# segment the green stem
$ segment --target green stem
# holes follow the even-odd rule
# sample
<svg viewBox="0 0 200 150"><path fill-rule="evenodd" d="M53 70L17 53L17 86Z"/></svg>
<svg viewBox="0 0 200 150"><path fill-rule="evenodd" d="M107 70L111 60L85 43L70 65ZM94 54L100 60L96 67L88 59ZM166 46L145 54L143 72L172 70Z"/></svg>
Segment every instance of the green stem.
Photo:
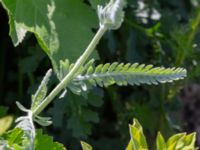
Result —
<svg viewBox="0 0 200 150"><path fill-rule="evenodd" d="M20 67L17 68L19 68L18 71L19 69L18 74L18 95L19 99L21 99L23 94L23 76L22 71ZM19 59L20 61L20 58Z"/></svg>
<svg viewBox="0 0 200 150"><path fill-rule="evenodd" d="M197 16L192 26L192 31L189 36L188 41L188 45L192 44L193 41L196 35L198 28L198 27L200 23L200 12L198 12Z"/></svg>
<svg viewBox="0 0 200 150"><path fill-rule="evenodd" d="M191 50L190 46L191 46L194 39L197 33L199 24L200 24L200 13L199 11L191 26L191 30L188 36L187 42L185 47L182 47L182 45L179 45L178 54L176 61L176 66L180 66L184 61L186 58L188 53L191 53L192 48ZM189 51L186 51L187 50Z"/></svg>
<svg viewBox="0 0 200 150"><path fill-rule="evenodd" d="M87 59L91 54L95 48L99 41L102 37L105 32L106 32L107 28L105 27L101 27L96 34L90 43L87 48L84 52L76 62L73 68L72 69L64 78L52 91L44 100L33 112L33 115L37 115L54 99L66 86L72 79L79 69L85 62Z"/></svg>
<svg viewBox="0 0 200 150"><path fill-rule="evenodd" d="M130 20L126 18L124 20L125 23L134 28L146 34L146 28L145 28Z"/></svg>
<svg viewBox="0 0 200 150"><path fill-rule="evenodd" d="M32 73L28 73L28 77L29 79L30 85L34 85L35 82L34 77Z"/></svg>
<svg viewBox="0 0 200 150"><path fill-rule="evenodd" d="M2 49L0 51L0 99L4 98L2 97L4 92L5 92L3 87L4 85L4 83L5 71L6 73L5 68L5 48L6 50L5 44L3 46L3 43L5 43L7 42L2 42L1 45L2 45Z"/></svg>

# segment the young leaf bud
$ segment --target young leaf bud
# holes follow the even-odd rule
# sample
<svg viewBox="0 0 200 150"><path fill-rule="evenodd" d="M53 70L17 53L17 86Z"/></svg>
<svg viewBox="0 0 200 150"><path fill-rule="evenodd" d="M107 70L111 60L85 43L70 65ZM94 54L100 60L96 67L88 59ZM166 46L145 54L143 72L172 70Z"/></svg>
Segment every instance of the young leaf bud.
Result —
<svg viewBox="0 0 200 150"><path fill-rule="evenodd" d="M105 27L109 29L110 30L114 30L118 29L121 25L124 19L124 13L123 9L126 5L126 1L124 0L110 0L110 1L105 7L101 6L98 5L98 14L100 27Z"/></svg>

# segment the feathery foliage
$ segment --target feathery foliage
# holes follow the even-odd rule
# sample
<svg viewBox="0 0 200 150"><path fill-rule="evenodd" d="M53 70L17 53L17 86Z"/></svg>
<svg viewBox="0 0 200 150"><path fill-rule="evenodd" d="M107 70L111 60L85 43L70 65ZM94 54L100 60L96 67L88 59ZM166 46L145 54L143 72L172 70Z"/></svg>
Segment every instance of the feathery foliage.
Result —
<svg viewBox="0 0 200 150"><path fill-rule="evenodd" d="M132 64L128 63L120 63L116 62L112 63L100 64L99 65L95 67L94 65L94 61L93 59L88 62L88 63L81 67L80 68L76 75L75 75L73 80L68 86L72 92L79 93L82 91L85 91L92 86L97 86L97 85L101 87L105 86L106 87L111 85L116 84L120 86L132 85L149 84L147 85L162 83L171 82L175 80L183 79L186 75L187 73L185 69L181 68L175 68L153 67L153 65L146 65L142 64L140 65L137 63ZM59 62L61 66L60 71L60 80L64 76L73 68L74 64L70 64L68 60Z"/></svg>

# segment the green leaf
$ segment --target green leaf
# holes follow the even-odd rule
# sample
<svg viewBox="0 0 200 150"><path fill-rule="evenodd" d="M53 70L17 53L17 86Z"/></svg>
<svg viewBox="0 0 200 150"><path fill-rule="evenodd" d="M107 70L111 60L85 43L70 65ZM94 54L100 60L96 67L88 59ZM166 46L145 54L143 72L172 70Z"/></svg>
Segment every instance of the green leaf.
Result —
<svg viewBox="0 0 200 150"><path fill-rule="evenodd" d="M23 133L22 138L23 139L20 146L21 147L20 149L34 150L35 148L34 142L35 140L35 128L33 122L32 117L29 112L29 115L25 116L18 117L15 121L17 124L15 128L18 128L22 129ZM22 108L20 109L26 111L25 107L24 109L23 107L19 102L18 104L19 108Z"/></svg>
<svg viewBox="0 0 200 150"><path fill-rule="evenodd" d="M85 142L81 141L82 150L92 150L92 146Z"/></svg>
<svg viewBox="0 0 200 150"><path fill-rule="evenodd" d="M9 17L10 35L15 46L22 42L27 32L31 32L34 33L40 45L50 58L56 70L58 66L60 60L63 60L67 58L73 61L78 58L83 51L86 47L94 34L92 33L91 29L97 27L97 18L94 11L81 0L42 0L44 1L36 0L31 0L27 1L21 0L14 1L10 0L2 0L1 2L3 6L7 11Z"/></svg>
<svg viewBox="0 0 200 150"><path fill-rule="evenodd" d="M6 114L8 110L8 108L4 106L0 106L0 117L4 117Z"/></svg>
<svg viewBox="0 0 200 150"><path fill-rule="evenodd" d="M16 129L11 130L5 134L3 136L1 140L0 138L0 149L2 145L3 144L7 144L6 146L10 148L14 148L14 150L28 150L32 148L28 147L24 147L26 143L23 136L24 136L25 131L19 128L14 128ZM43 135L42 130L37 130L34 144L35 146L35 150L66 150L66 148L61 144L57 142L54 142L52 137L44 134Z"/></svg>
<svg viewBox="0 0 200 150"><path fill-rule="evenodd" d="M68 113L66 114L71 114L69 119L67 121L67 128L72 130L72 134L77 138L84 138L91 134L92 124L93 123L98 123L99 121L99 117L97 113L91 109L91 106L98 107L102 105L102 98L103 94L101 90L93 90L89 93L88 93L87 97L84 97L72 94L73 93L68 93L68 100L70 103L71 104L67 106Z"/></svg>
<svg viewBox="0 0 200 150"><path fill-rule="evenodd" d="M157 122L157 118L155 117L157 114L155 110L156 109L149 106L152 104L147 103L143 104L135 103L132 105L134 106L133 113L134 113L136 118L140 118L140 122L146 130L149 130L150 132L154 132L158 129L155 128L155 123ZM134 99L138 99L136 98L134 97ZM146 115L147 114L149 115Z"/></svg>
<svg viewBox="0 0 200 150"><path fill-rule="evenodd" d="M65 125L66 128L71 130L72 131L72 135L77 138L84 138L91 134L92 125L93 123L97 123L99 122L99 118L98 114L95 110L96 107L100 107L103 103L102 96L103 98L103 90L101 89L95 88L89 92L86 97L75 95L69 91L66 96L62 99L56 100L54 102L54 106L48 110L49 113L52 117L53 122L53 126L57 128L65 128L61 125Z"/></svg>
<svg viewBox="0 0 200 150"><path fill-rule="evenodd" d="M184 145L188 147L193 147L194 148L195 147L196 137L196 133L192 133L188 135L187 135L184 140L185 145L184 143Z"/></svg>
<svg viewBox="0 0 200 150"><path fill-rule="evenodd" d="M0 135L2 135L11 125L13 121L13 117L11 116L6 116L2 118L0 118Z"/></svg>
<svg viewBox="0 0 200 150"><path fill-rule="evenodd" d="M66 150L66 149L63 144L57 143L59 142L54 142L53 139L53 137L47 135L42 133L42 130L37 130L36 134L35 145L35 150Z"/></svg>
<svg viewBox="0 0 200 150"><path fill-rule="evenodd" d="M96 67L92 66L94 65L88 66L84 66L82 70L82 73L78 74L73 80L71 85L70 83L68 86L71 90L74 85L84 85L84 84L88 86L87 90L88 89L92 86L96 86L97 85L106 87L111 85L116 84L120 86L125 86L128 84L132 85L149 84L153 84L157 85L158 83L162 83L171 82L175 80L183 79L186 75L186 70L181 68L172 68L154 67L153 69L153 65L149 65L145 66L144 64L138 65L138 63L133 63L135 64L126 63L128 64L113 62L115 63L110 64L108 63L104 65L100 64ZM81 88L79 88L79 91L81 91ZM86 74L83 72L87 72ZM83 88L82 91L84 91Z"/></svg>
<svg viewBox="0 0 200 150"><path fill-rule="evenodd" d="M131 138L132 143L131 145L133 146L133 150L147 150L148 148L145 136L144 136L142 127L139 122L135 119L134 120L132 125L129 125L129 127ZM130 150L130 145L128 147Z"/></svg>
<svg viewBox="0 0 200 150"><path fill-rule="evenodd" d="M48 110L48 114L52 116L53 123L52 125L56 128L61 128L64 123L63 121L65 116L67 103L68 103L68 100L64 99L55 99L53 102L53 107L52 107Z"/></svg>
<svg viewBox="0 0 200 150"><path fill-rule="evenodd" d="M33 120L39 124L39 125L44 126L48 126L52 124L51 117L47 117L35 116Z"/></svg>
<svg viewBox="0 0 200 150"><path fill-rule="evenodd" d="M32 150L32 147L29 146L25 138L24 137L24 133L25 133L22 129L18 128L15 128L11 130L4 134L0 140L0 149L2 146L2 149L9 150Z"/></svg>
<svg viewBox="0 0 200 150"><path fill-rule="evenodd" d="M166 143L161 133L159 131L156 140L156 144L157 150L196 150L195 145L196 138L196 134L194 133L187 135L184 133L182 133L176 134L169 138L169 139ZM146 139L143 133L143 131L142 127L139 122L135 119L134 118L133 124L129 126L131 138L127 147L126 146L126 150L148 150Z"/></svg>
<svg viewBox="0 0 200 150"><path fill-rule="evenodd" d="M14 128L14 129L9 131L2 136L4 140L7 140L9 145L12 147L12 146L17 144L20 145L21 144L23 140L22 135L23 137L23 130L19 128Z"/></svg>
<svg viewBox="0 0 200 150"><path fill-rule="evenodd" d="M67 128L72 130L72 133L74 137L78 138L82 137L80 138L85 138L89 135L91 134L91 124L90 124L83 119L82 119L80 114L78 115L72 115L67 121Z"/></svg>
<svg viewBox="0 0 200 150"><path fill-rule="evenodd" d="M173 148L171 149L175 148L177 148L175 147L179 144L179 140L180 141L185 137L186 133L178 133L180 134L176 134L169 138L169 140L167 142L167 148Z"/></svg>
<svg viewBox="0 0 200 150"><path fill-rule="evenodd" d="M180 134L176 134L169 138L168 142L167 143L167 149L172 150L196 150L195 145L196 138L196 134L194 133L192 133L188 135L185 134L187 133L178 133Z"/></svg>
<svg viewBox="0 0 200 150"><path fill-rule="evenodd" d="M164 139L161 133L159 131L156 139L156 142L157 150L166 150L166 144Z"/></svg>
<svg viewBox="0 0 200 150"><path fill-rule="evenodd" d="M37 108L38 105L40 105L46 96L47 92L47 84L52 73L52 72L51 68L50 70L48 70L39 87L36 92L32 97L32 101L31 110L35 110L33 109Z"/></svg>
<svg viewBox="0 0 200 150"><path fill-rule="evenodd" d="M134 150L133 147L133 142L134 141L130 140L128 145L125 150Z"/></svg>
<svg viewBox="0 0 200 150"><path fill-rule="evenodd" d="M26 74L33 73L35 71L41 62L45 55L41 50L41 48L37 45L33 47L30 47L28 48L29 56L26 57L19 60L19 68L22 73L23 74L28 73ZM30 66L31 63L31 68Z"/></svg>
<svg viewBox="0 0 200 150"><path fill-rule="evenodd" d="M104 5L110 1L108 0L89 0L90 3L94 9L97 9L97 5Z"/></svg>

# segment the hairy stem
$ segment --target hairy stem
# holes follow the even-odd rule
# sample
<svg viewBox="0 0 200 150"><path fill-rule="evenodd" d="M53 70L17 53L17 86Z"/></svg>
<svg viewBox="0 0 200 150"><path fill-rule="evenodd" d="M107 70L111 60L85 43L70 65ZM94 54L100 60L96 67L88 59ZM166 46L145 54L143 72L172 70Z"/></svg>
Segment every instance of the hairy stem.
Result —
<svg viewBox="0 0 200 150"><path fill-rule="evenodd" d="M98 31L90 43L87 48L84 52L76 62L73 68L72 69L63 79L52 91L44 100L33 112L33 115L38 115L44 109L66 86L73 78L74 74L76 74L79 68L84 64L87 59L91 54L95 48L99 41L102 37L105 32L106 32L107 28L105 27L100 27Z"/></svg>

